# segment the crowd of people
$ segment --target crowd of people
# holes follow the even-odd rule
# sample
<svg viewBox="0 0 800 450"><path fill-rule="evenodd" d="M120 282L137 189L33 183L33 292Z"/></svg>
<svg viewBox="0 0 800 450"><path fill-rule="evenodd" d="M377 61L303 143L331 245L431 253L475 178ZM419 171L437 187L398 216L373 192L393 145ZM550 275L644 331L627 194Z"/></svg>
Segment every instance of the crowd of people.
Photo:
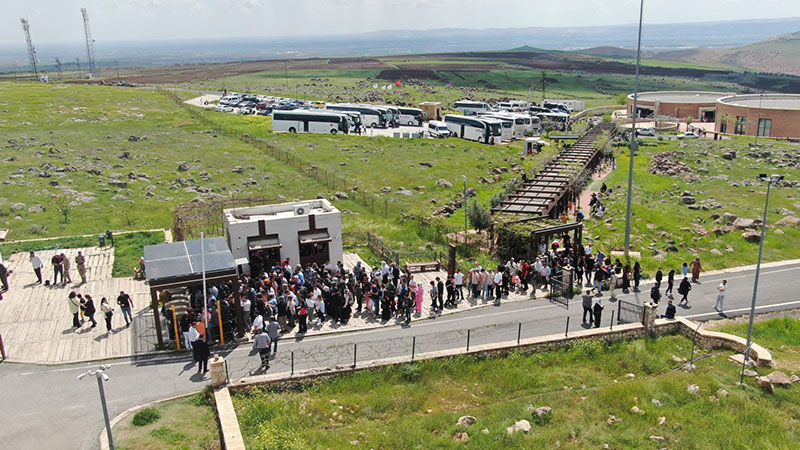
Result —
<svg viewBox="0 0 800 450"><path fill-rule="evenodd" d="M97 325L97 321L94 317L99 308L106 326L107 333L115 332L112 323L112 319L115 309L111 305L106 297L101 298L99 306L95 305L93 297L89 294L79 293L73 290L68 294L67 301L69 309L73 319L72 324L74 331L82 330L84 323L90 323L90 329L94 329ZM133 320L132 312L133 302L129 294L121 291L116 301L126 322L125 327L130 327Z"/></svg>

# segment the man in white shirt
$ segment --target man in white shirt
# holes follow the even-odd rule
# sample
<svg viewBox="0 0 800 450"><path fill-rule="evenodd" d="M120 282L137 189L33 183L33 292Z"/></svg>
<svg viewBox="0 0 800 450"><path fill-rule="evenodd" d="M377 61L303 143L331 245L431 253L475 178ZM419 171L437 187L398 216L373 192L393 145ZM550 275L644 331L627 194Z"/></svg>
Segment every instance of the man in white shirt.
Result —
<svg viewBox="0 0 800 450"><path fill-rule="evenodd" d="M592 246L590 243L585 246L584 251L586 256L591 256L593 251Z"/></svg>
<svg viewBox="0 0 800 450"><path fill-rule="evenodd" d="M244 326L245 330L250 328L250 314L252 303L246 296L242 298L241 303L242 313Z"/></svg>
<svg viewBox="0 0 800 450"><path fill-rule="evenodd" d="M189 345L186 347L193 349L193 354L195 362L198 360L197 355L193 347L193 343L199 339L199 333L196 328L197 322L193 321L188 332L188 339Z"/></svg>
<svg viewBox="0 0 800 450"><path fill-rule="evenodd" d="M503 274L502 272L498 270L494 275L494 280L493 278L496 294L496 301L499 301L501 299L502 293Z"/></svg>
<svg viewBox="0 0 800 450"><path fill-rule="evenodd" d="M453 276L455 284L456 292L456 300L464 300L463 291L463 282L464 276L458 268Z"/></svg>
<svg viewBox="0 0 800 450"><path fill-rule="evenodd" d="M723 280L722 283L717 286L718 293L716 303L714 309L720 313L724 312L723 311L723 303L725 298L727 287L727 280Z"/></svg>
<svg viewBox="0 0 800 450"><path fill-rule="evenodd" d="M42 278L41 269L43 265L42 261L39 256L34 253L35 252L30 252L30 261L32 265L34 271L38 279L37 284L42 284Z"/></svg>

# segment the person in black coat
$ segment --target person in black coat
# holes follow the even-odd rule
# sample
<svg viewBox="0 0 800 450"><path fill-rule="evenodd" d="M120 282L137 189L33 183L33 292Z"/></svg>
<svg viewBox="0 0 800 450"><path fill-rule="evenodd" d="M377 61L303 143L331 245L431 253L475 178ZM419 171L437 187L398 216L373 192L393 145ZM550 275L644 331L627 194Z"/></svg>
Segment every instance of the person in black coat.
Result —
<svg viewBox="0 0 800 450"><path fill-rule="evenodd" d="M594 304L593 309L594 316L595 328L599 328L601 320L602 312L604 308L604 305L602 305L602 299L598 297Z"/></svg>
<svg viewBox="0 0 800 450"><path fill-rule="evenodd" d="M90 295L86 295L85 297L84 312L84 316L87 317L92 324L91 327L92 328L96 327L97 323L93 317L96 311L96 308Z"/></svg>
<svg viewBox="0 0 800 450"><path fill-rule="evenodd" d="M210 348L208 344L204 338L204 334L200 334L198 339L193 342L193 349L195 354L198 361L198 373L204 373L208 371L208 360L210 356Z"/></svg>
<svg viewBox="0 0 800 450"><path fill-rule="evenodd" d="M688 306L688 299L687 297L689 292L692 288L691 283L688 278L689 277L684 277L680 284L678 288L678 293L682 295L681 300L680 298L679 304L686 302Z"/></svg>
<svg viewBox="0 0 800 450"><path fill-rule="evenodd" d="M659 290L659 285L655 284L651 289L650 293L650 297L652 301L656 304L658 304L661 297L661 294Z"/></svg>

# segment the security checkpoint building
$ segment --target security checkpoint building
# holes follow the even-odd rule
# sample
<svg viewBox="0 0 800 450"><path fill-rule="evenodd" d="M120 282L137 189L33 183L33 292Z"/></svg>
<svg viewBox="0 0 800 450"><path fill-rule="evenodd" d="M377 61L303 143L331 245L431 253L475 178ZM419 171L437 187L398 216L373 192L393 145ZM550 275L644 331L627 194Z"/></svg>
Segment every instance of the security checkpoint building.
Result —
<svg viewBox="0 0 800 450"><path fill-rule="evenodd" d="M234 258L244 272L258 273L263 269L279 264L288 258L291 265L315 263L320 266L328 262L335 264L343 259L342 239L341 212L326 199L315 199L307 201L227 209L223 210L227 242Z"/></svg>

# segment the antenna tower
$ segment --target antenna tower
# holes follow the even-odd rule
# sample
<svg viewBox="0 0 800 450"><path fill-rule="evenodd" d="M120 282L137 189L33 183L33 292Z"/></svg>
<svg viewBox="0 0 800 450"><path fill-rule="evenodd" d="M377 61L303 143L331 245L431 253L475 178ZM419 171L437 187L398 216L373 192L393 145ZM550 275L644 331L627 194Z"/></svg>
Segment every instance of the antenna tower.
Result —
<svg viewBox="0 0 800 450"><path fill-rule="evenodd" d="M56 66L58 73L58 79L61 80L62 80L62 64L59 58L56 58Z"/></svg>
<svg viewBox="0 0 800 450"><path fill-rule="evenodd" d="M97 67L95 51L94 46L94 39L92 38L89 21L89 17L87 12L85 8L81 8L83 20L87 52L87 57L89 65L89 71L91 75L96 75Z"/></svg>
<svg viewBox="0 0 800 450"><path fill-rule="evenodd" d="M29 25L27 19L21 18L22 27L25 33L30 66L34 76L34 79L38 79L38 68L37 63L36 52L31 40L30 33Z"/></svg>

